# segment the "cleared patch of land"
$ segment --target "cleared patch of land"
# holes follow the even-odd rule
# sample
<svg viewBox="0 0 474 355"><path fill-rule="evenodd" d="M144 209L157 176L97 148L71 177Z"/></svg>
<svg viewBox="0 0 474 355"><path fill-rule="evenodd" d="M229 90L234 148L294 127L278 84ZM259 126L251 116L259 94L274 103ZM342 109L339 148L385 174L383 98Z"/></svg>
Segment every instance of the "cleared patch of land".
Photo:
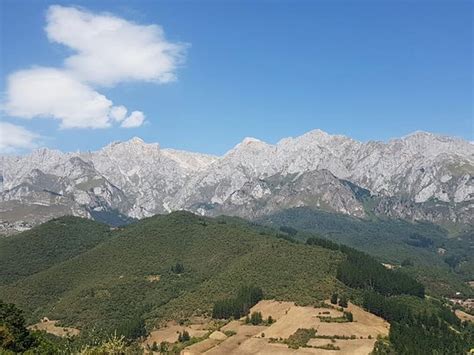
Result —
<svg viewBox="0 0 474 355"><path fill-rule="evenodd" d="M263 317L268 318L266 317L271 316L275 321L286 315L290 309L296 305L292 302L285 302L270 300L262 300L251 309L251 312L261 312Z"/></svg>
<svg viewBox="0 0 474 355"><path fill-rule="evenodd" d="M224 354L234 354L243 353L241 347L244 344L249 340L254 338L254 337L258 336L268 328L264 326L255 326L243 324L241 321L233 321L226 326L222 329L223 331L230 330L236 332L236 334L228 338L213 348L206 352L206 354L215 355Z"/></svg>
<svg viewBox="0 0 474 355"><path fill-rule="evenodd" d="M192 355L199 354L208 353L207 351L213 348L218 344L221 342L218 340L208 338L202 341L184 349L181 353L181 355Z"/></svg>
<svg viewBox="0 0 474 355"><path fill-rule="evenodd" d="M455 310L455 313L458 318L463 321L469 321L474 322L474 316L465 312L461 310Z"/></svg>
<svg viewBox="0 0 474 355"><path fill-rule="evenodd" d="M144 346L151 345L155 342L159 344L163 342L173 343L178 341L178 337L180 332L187 331L191 337L201 337L205 335L209 332L207 329L207 323L201 323L185 325L181 325L174 321L166 323L166 326L153 331L150 334L146 339L143 344Z"/></svg>
<svg viewBox="0 0 474 355"><path fill-rule="evenodd" d="M78 335L80 332L78 329L69 327L62 327L57 325L58 320L44 320L40 322L33 325L27 328L34 330L44 331L51 334L62 337Z"/></svg>
<svg viewBox="0 0 474 355"><path fill-rule="evenodd" d="M150 275L145 278L150 282L158 282L160 280L161 276L162 275Z"/></svg>
<svg viewBox="0 0 474 355"><path fill-rule="evenodd" d="M260 302L252 308L250 312L261 312L264 320L271 316L276 322L268 326L261 325L257 326L245 324L243 319L231 321L220 329L223 334L231 332L236 334L220 339L208 339L184 349L183 354L190 355L206 353L210 355L227 354L267 354L271 355L288 354L369 354L372 350L378 335L388 335L389 325L386 321L365 311L351 303L345 310L352 312L354 321L341 323L321 321L320 316L335 318L342 317L343 313L337 309L329 307L305 307L297 306L291 302L281 302L270 300L265 300ZM315 328L317 337L308 341L307 346L296 349L291 349L283 342L300 328ZM340 350L331 350L323 349L332 346Z"/></svg>

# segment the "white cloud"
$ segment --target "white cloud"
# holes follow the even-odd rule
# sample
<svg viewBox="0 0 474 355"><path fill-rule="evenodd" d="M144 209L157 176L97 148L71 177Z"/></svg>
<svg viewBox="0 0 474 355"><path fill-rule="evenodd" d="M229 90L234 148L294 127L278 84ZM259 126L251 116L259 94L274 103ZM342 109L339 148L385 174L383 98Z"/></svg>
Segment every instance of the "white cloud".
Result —
<svg viewBox="0 0 474 355"><path fill-rule="evenodd" d="M113 106L111 101L88 86L78 81L72 76L64 71L51 68L37 68L15 72L8 78L7 89L7 98L5 108L10 115L24 118L51 117L61 121L61 128L102 128L111 126L111 110Z"/></svg>
<svg viewBox="0 0 474 355"><path fill-rule="evenodd" d="M54 42L62 44L77 52L65 60L65 66L83 80L93 84L106 85L113 85L120 82L133 80L146 81L153 81L165 83L176 79L175 71L184 56L185 48L183 44L169 42L165 38L162 28L157 25L139 25L111 15L105 14L97 15L80 9L55 5L48 9L46 31L49 39Z"/></svg>
<svg viewBox="0 0 474 355"><path fill-rule="evenodd" d="M127 109L123 106L113 106L110 112L111 117L115 120L115 121L120 122L124 120L127 114Z"/></svg>
<svg viewBox="0 0 474 355"><path fill-rule="evenodd" d="M126 128L137 127L144 123L145 117L141 111L135 111L127 117L127 108L121 105L114 106L112 101L94 89L98 86L113 86L121 82L132 81L150 81L164 84L175 79L177 68L184 57L185 45L166 41L162 28L157 25L141 25L107 14L95 14L77 8L54 5L48 9L46 31L48 38L53 42L62 44L73 50L73 54L66 58L62 68L33 68L15 72L8 77L5 101L2 106L8 115L25 118L53 118L59 120L61 128L106 128L117 122L121 122L121 126Z"/></svg>
<svg viewBox="0 0 474 355"><path fill-rule="evenodd" d="M31 149L36 147L35 140L40 137L32 132L31 132L20 126L5 122L0 122L0 153L12 153L24 149Z"/></svg>
<svg viewBox="0 0 474 355"><path fill-rule="evenodd" d="M133 128L141 126L144 123L145 117L142 111L134 111L122 122L121 127L126 128Z"/></svg>

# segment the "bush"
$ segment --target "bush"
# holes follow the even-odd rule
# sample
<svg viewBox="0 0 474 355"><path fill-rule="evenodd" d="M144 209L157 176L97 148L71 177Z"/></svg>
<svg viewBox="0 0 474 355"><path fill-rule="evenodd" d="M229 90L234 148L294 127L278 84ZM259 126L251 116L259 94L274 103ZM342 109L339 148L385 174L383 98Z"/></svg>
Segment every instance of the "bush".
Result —
<svg viewBox="0 0 474 355"><path fill-rule="evenodd" d="M185 342L190 340L191 338L189 334L186 330L182 330L184 331L181 333L179 333L178 340L178 342Z"/></svg>
<svg viewBox="0 0 474 355"><path fill-rule="evenodd" d="M348 301L346 296L344 295L340 297L339 302L340 303L338 303L340 307L346 308L348 305Z"/></svg>
<svg viewBox="0 0 474 355"><path fill-rule="evenodd" d="M170 346L169 342L163 341L160 344L160 351L161 353L165 353L165 354L167 353L169 349L169 344Z"/></svg>
<svg viewBox="0 0 474 355"><path fill-rule="evenodd" d="M182 263L177 262L174 266L171 267L171 271L174 273L178 274L182 274L184 271L184 267Z"/></svg>
<svg viewBox="0 0 474 355"><path fill-rule="evenodd" d="M302 347L306 346L309 340L316 337L316 330L313 328L308 329L300 328L298 330L287 339L285 341L289 348L294 349L299 349L297 348Z"/></svg>
<svg viewBox="0 0 474 355"><path fill-rule="evenodd" d="M159 349L158 345L156 341L155 340L150 348L150 350L154 352L158 352L159 350Z"/></svg>
<svg viewBox="0 0 474 355"><path fill-rule="evenodd" d="M263 321L262 315L261 312L253 312L250 317L250 323L253 325L258 325L262 323Z"/></svg>

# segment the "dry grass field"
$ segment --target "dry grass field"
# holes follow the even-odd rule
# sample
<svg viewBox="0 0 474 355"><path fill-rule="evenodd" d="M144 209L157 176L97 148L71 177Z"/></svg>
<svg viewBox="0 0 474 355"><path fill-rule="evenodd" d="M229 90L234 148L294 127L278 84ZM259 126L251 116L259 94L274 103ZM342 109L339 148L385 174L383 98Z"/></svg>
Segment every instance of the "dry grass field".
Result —
<svg viewBox="0 0 474 355"><path fill-rule="evenodd" d="M180 332L187 331L191 337L202 337L208 333L207 327L207 323L197 323L184 326L177 323L178 322L173 321L172 322L168 322L166 326L156 330L152 331L145 341L143 345L152 345L154 341L158 344L164 341L171 343L178 341L178 337Z"/></svg>
<svg viewBox="0 0 474 355"><path fill-rule="evenodd" d="M229 355L236 354L266 354L270 355L289 354L369 354L372 350L378 335L387 335L389 330L389 324L382 319L350 303L347 310L353 313L354 321L343 323L322 322L319 316L340 317L344 314L338 310L329 308L302 307L290 302L281 302L270 300L265 300L260 302L252 308L250 312L261 312L264 319L270 316L277 321L269 326L256 326L244 324L243 319L231 321L219 330L223 333L236 332L232 336L216 338L212 337L188 347L181 353L187 355L202 354L215 355L224 354ZM352 339L333 339L315 338L310 340L307 347L301 347L297 349L291 349L281 342L296 332L300 328L315 328L317 336L332 336L347 337ZM162 330L161 333L155 333L155 340L157 335L161 335L160 340L165 340L164 335L169 334L168 340L176 339L177 335L171 337L172 330L176 333L177 328L171 328L171 331ZM329 343L340 350L327 350L315 347L326 347ZM276 339L278 342L270 342L270 338ZM192 325L188 328L192 330Z"/></svg>

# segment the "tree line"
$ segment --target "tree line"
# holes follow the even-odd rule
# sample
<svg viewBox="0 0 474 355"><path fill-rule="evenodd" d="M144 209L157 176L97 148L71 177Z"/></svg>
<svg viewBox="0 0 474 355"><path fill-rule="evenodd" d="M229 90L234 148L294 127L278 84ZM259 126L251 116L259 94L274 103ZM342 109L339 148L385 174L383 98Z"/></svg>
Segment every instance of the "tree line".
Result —
<svg viewBox="0 0 474 355"><path fill-rule="evenodd" d="M372 290L387 296L406 294L424 298L425 290L423 285L408 275L400 271L387 269L373 257L369 255L346 246L335 243L325 239L312 237L307 240L306 244L320 246L332 250L338 250L342 252L346 255L346 259L338 266L336 277L343 283L352 288L358 288Z"/></svg>
<svg viewBox="0 0 474 355"><path fill-rule="evenodd" d="M236 297L217 301L213 306L212 317L218 319L227 319L232 317L236 319L240 318L248 313L251 307L252 307L262 299L263 299L263 293L262 289L258 287L248 286L244 286L239 289Z"/></svg>

